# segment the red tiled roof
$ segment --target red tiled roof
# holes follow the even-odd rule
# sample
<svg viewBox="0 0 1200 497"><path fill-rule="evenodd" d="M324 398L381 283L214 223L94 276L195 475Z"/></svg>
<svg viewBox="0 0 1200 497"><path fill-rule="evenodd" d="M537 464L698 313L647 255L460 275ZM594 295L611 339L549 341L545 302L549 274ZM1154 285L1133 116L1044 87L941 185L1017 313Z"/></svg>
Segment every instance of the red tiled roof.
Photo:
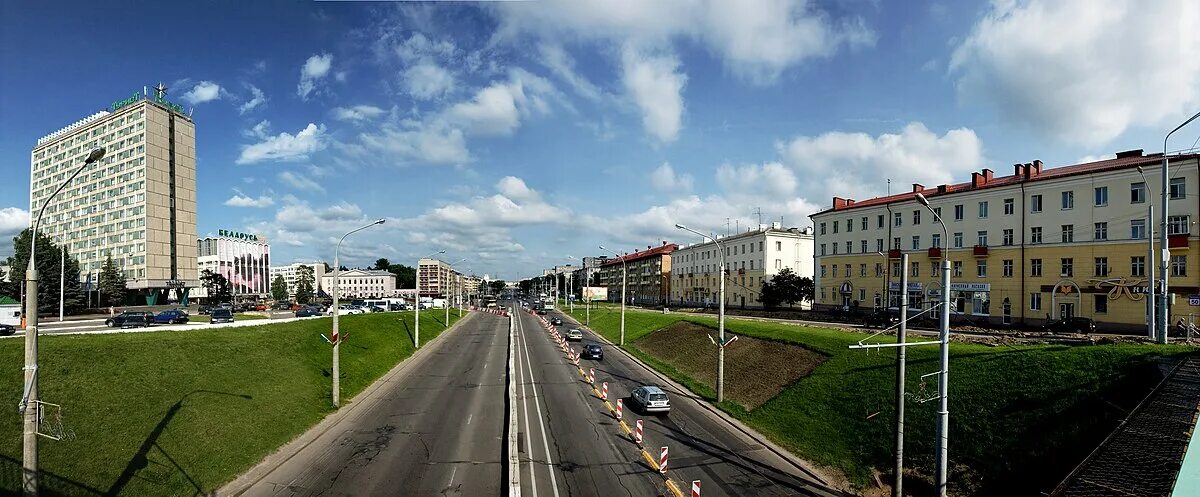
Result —
<svg viewBox="0 0 1200 497"><path fill-rule="evenodd" d="M633 253L624 255L618 258L613 258L601 264L602 267L621 263L622 261L629 262L658 255L669 254L678 249L678 245L672 243Z"/></svg>
<svg viewBox="0 0 1200 497"><path fill-rule="evenodd" d="M1021 175L1016 174L994 178L982 185L976 186L969 182L955 184L932 188L923 188L918 191L927 198L1018 184L1022 182L1034 182L1086 174L1092 174L1116 170L1132 168L1142 165L1157 165L1162 163L1162 153L1157 154L1128 156L1043 170L1026 179ZM859 201L849 200L850 204L842 207L832 207L810 215L812 217L834 211L844 211L862 207L875 206L914 200L917 192L913 191ZM1200 158L1200 154L1182 154L1167 157L1170 162ZM1022 167L1033 167L1033 164L1026 164ZM944 187L946 191L940 191Z"/></svg>

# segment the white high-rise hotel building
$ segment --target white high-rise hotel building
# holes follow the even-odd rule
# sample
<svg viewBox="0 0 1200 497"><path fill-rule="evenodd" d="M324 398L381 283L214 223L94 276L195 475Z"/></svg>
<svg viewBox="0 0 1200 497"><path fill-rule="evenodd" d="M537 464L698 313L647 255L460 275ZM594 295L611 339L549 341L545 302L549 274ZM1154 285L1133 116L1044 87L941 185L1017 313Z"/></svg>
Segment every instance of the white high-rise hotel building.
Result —
<svg viewBox="0 0 1200 497"><path fill-rule="evenodd" d="M92 147L106 147L106 157L88 167L47 206L39 231L68 246L69 253L79 261L83 272L79 280L94 279L109 255L127 278L127 286L137 299L153 304L174 289L181 300L186 298L189 289L197 286L195 138L194 123L181 107L165 99L166 88L160 85L151 95L146 88L112 104L109 109L94 114L39 139L31 153L30 210L34 218L46 199L82 164Z"/></svg>

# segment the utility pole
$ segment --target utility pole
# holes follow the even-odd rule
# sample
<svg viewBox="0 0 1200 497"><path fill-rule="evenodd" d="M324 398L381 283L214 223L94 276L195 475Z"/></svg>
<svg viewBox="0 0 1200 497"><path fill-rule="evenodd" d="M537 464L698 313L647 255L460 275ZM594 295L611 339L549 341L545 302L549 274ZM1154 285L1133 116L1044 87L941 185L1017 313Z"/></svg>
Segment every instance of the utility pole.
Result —
<svg viewBox="0 0 1200 497"><path fill-rule="evenodd" d="M906 325L909 305L908 296L908 271L904 270L901 274L901 291L900 320L897 333L898 338L897 357L896 398L895 467L895 481L892 493L893 497L903 497L904 441L906 374ZM909 264L909 254L905 253L901 257L901 269L907 268ZM890 316L890 310L884 309L885 316ZM944 293L948 289L943 289Z"/></svg>
<svg viewBox="0 0 1200 497"><path fill-rule="evenodd" d="M1160 261L1159 269L1160 275L1160 300L1158 306L1158 333L1157 342L1161 344L1167 344L1168 326L1169 268L1168 268L1170 253L1168 242L1168 218L1169 214L1168 203L1168 185L1169 181L1167 149L1169 137L1174 133L1196 119L1200 117L1200 112L1198 112L1168 133L1164 138L1161 172L1161 184Z"/></svg>

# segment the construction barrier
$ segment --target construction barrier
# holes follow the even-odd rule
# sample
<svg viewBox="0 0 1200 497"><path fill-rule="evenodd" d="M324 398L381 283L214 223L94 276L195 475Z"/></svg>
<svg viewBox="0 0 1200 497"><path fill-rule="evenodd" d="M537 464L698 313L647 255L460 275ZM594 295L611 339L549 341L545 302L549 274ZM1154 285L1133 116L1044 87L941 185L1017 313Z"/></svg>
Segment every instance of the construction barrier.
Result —
<svg viewBox="0 0 1200 497"><path fill-rule="evenodd" d="M639 419L636 422L636 426L634 434L635 442L639 447L643 445L644 427L643 420Z"/></svg>
<svg viewBox="0 0 1200 497"><path fill-rule="evenodd" d="M667 469L668 453L668 447L664 446L661 449L660 453L659 470L662 474L666 474Z"/></svg>
<svg viewBox="0 0 1200 497"><path fill-rule="evenodd" d="M602 385L601 395L601 399L607 401L608 399L608 382L603 382Z"/></svg>
<svg viewBox="0 0 1200 497"><path fill-rule="evenodd" d="M617 399L616 404L615 419L621 420L623 416L623 399Z"/></svg>
<svg viewBox="0 0 1200 497"><path fill-rule="evenodd" d="M693 480L691 488L691 497L701 497L701 484L700 480Z"/></svg>
<svg viewBox="0 0 1200 497"><path fill-rule="evenodd" d="M595 369L593 368L589 368L589 376L588 374L589 383L594 385L595 379Z"/></svg>

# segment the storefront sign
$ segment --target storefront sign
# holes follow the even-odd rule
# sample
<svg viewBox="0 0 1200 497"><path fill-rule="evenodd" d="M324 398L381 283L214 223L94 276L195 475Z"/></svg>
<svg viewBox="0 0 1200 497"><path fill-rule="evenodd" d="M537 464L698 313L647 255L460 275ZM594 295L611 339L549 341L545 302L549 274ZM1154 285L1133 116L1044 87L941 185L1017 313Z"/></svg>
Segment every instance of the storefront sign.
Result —
<svg viewBox="0 0 1200 497"><path fill-rule="evenodd" d="M259 239L258 235L250 234L228 230L218 230L219 236L253 241L258 241Z"/></svg>
<svg viewBox="0 0 1200 497"><path fill-rule="evenodd" d="M918 282L909 282L908 285L908 291L922 291L923 287L923 284ZM889 291L899 291L901 287L899 282L889 282Z"/></svg>
<svg viewBox="0 0 1200 497"><path fill-rule="evenodd" d="M951 283L950 286L951 291L978 292L990 292L990 283Z"/></svg>
<svg viewBox="0 0 1200 497"><path fill-rule="evenodd" d="M185 288L185 282L177 279L171 280L166 280L164 285L168 288Z"/></svg>
<svg viewBox="0 0 1200 497"><path fill-rule="evenodd" d="M1117 300L1123 295L1134 301L1139 301L1143 299L1148 292L1145 278L1121 278L1095 279L1087 280L1101 290L1107 290L1109 300Z"/></svg>

